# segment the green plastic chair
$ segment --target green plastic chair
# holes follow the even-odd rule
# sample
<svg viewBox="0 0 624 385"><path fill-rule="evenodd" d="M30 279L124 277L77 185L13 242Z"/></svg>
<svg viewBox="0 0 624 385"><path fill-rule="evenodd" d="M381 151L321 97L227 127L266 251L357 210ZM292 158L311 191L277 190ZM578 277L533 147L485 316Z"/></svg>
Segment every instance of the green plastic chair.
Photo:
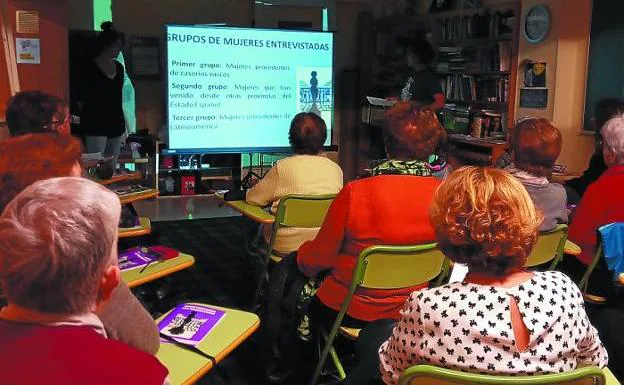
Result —
<svg viewBox="0 0 624 385"><path fill-rule="evenodd" d="M602 385L606 383L605 375L602 370L596 367L585 367L562 373L528 376L498 376L467 373L452 370L428 365L417 365L406 369L404 373L399 377L398 385L418 385L422 384L431 385L552 385Z"/></svg>
<svg viewBox="0 0 624 385"><path fill-rule="evenodd" d="M525 267L532 267L545 264L551 261L551 263L547 270L553 270L561 260L564 253L564 249L567 238L568 226L564 224L560 224L550 231L540 233L536 243L526 261Z"/></svg>
<svg viewBox="0 0 624 385"><path fill-rule="evenodd" d="M584 299L588 302L598 305L603 305L607 302L607 298L601 296L595 295L588 293L589 280L592 273L600 262L603 257L603 247L601 235L600 231L597 231L597 242L596 251L592 260L578 284L578 286L583 295Z"/></svg>
<svg viewBox="0 0 624 385"><path fill-rule="evenodd" d="M335 321L328 335L325 330L321 330L321 334L325 337L325 345L321 353L310 384L316 385L326 361L328 355L330 355L338 373L338 377L342 380L346 378L346 373L333 347L333 342L340 329L342 321L348 309L353 296L358 288L379 289L400 289L420 285L435 280L435 286L439 285L448 274L449 266L449 261L437 247L436 243L411 246L372 246L365 249L359 254L357 263L348 292Z"/></svg>
<svg viewBox="0 0 624 385"><path fill-rule="evenodd" d="M290 227L305 228L314 228L321 227L328 210L336 195L337 194L328 194L326 195L287 195L281 198L280 200L272 227L272 231L269 244L264 254L263 263L258 282L258 284L252 305L252 312L256 308L270 261L278 262L282 259L283 255L275 253L273 249L277 233L280 228Z"/></svg>

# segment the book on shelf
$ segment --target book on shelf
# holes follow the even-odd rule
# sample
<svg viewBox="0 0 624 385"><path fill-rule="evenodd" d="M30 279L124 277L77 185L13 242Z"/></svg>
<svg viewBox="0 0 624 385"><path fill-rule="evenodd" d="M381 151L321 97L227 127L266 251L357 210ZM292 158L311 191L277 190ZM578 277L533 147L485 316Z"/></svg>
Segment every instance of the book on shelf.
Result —
<svg viewBox="0 0 624 385"><path fill-rule="evenodd" d="M448 40L481 39L510 37L513 32L515 21L515 12L510 9L503 11L494 11L486 10L483 12L478 12L471 15L442 17L439 21L439 26L441 33L442 40Z"/></svg>
<svg viewBox="0 0 624 385"><path fill-rule="evenodd" d="M441 83L442 89L446 98L455 100L464 101L497 102L506 103L509 99L509 77L487 76L480 77L468 75L456 74L443 76Z"/></svg>
<svg viewBox="0 0 624 385"><path fill-rule="evenodd" d="M463 48L443 46L439 47L439 52L435 68L437 72L448 72L457 71L500 73L505 74L511 70L511 42L505 41L496 43L486 46L472 46Z"/></svg>

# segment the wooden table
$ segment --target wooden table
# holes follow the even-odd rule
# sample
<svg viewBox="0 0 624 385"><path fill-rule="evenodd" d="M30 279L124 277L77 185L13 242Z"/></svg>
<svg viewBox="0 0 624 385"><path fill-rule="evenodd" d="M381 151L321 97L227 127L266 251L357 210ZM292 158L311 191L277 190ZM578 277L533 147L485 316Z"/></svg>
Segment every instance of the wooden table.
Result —
<svg viewBox="0 0 624 385"><path fill-rule="evenodd" d="M502 156L509 147L507 141L490 138L474 138L468 135L452 134L448 136L449 152L449 157L454 159L457 164L466 164L466 161L475 161L480 164L494 165L498 159Z"/></svg>
<svg viewBox="0 0 624 385"><path fill-rule="evenodd" d="M581 248L570 240L566 240L566 242L564 248L564 254L575 256L577 256L581 254Z"/></svg>
<svg viewBox="0 0 624 385"><path fill-rule="evenodd" d="M131 288L133 288L187 268L191 266L195 263L195 257L181 253L176 257L171 259L155 262L151 264L141 273L142 267L126 270L121 272L122 278L128 285Z"/></svg>
<svg viewBox="0 0 624 385"><path fill-rule="evenodd" d="M215 194L215 196L225 204L242 214L242 215L251 219L256 222L263 224L271 224L274 222L275 218L271 213L260 207L252 205L242 200L238 201L226 201L222 194Z"/></svg>
<svg viewBox="0 0 624 385"><path fill-rule="evenodd" d="M155 189L149 189L143 191L132 193L121 195L119 195L120 203L125 204L137 201L154 198L159 195L159 191Z"/></svg>
<svg viewBox="0 0 624 385"><path fill-rule="evenodd" d="M126 228L118 228L118 238L127 238L140 236L147 235L151 233L151 223L149 218L144 217L140 217L139 220L140 223L138 227Z"/></svg>
<svg viewBox="0 0 624 385"><path fill-rule="evenodd" d="M226 311L225 316L205 338L196 346L203 352L214 357L217 363L222 361L226 357L252 334L256 331L260 323L259 317L255 314L239 310L224 308L216 306L206 305L214 308ZM195 383L213 367L211 360L191 351L171 343L161 342L160 348L156 356L169 370L169 378L172 385L189 385ZM165 318L166 314L158 319Z"/></svg>
<svg viewBox="0 0 624 385"><path fill-rule="evenodd" d="M576 178L582 175L583 174L573 173L557 173L553 172L551 180L556 183L563 184L569 180Z"/></svg>

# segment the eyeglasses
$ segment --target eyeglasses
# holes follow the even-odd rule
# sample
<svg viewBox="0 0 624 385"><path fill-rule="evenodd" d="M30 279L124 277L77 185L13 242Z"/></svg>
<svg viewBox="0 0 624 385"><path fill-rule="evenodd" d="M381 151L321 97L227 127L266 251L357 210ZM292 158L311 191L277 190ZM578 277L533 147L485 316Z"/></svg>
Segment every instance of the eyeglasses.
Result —
<svg viewBox="0 0 624 385"><path fill-rule="evenodd" d="M71 115L67 114L64 118L63 120L53 120L43 126L43 128L48 129L58 130L59 127L63 125L70 124L71 122Z"/></svg>

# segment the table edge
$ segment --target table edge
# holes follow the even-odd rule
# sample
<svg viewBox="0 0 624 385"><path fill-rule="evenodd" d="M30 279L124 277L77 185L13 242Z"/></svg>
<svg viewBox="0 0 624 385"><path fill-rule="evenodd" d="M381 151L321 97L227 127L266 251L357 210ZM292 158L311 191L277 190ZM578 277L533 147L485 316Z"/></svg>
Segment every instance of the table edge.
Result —
<svg viewBox="0 0 624 385"><path fill-rule="evenodd" d="M254 324L250 325L248 329L235 340L231 344L219 354L215 356L215 360L218 364L224 360L231 352L239 346L252 334L259 328L260 322L259 316L255 321ZM206 365L202 367L192 376L181 384L184 385L190 385L194 384L198 381L213 368L212 362L208 361Z"/></svg>
<svg viewBox="0 0 624 385"><path fill-rule="evenodd" d="M152 275L149 275L131 282L127 284L130 289L134 288L144 284L158 279L168 275L173 274L181 270L183 270L195 264L195 259L193 256L193 260L185 262L181 264L159 272Z"/></svg>

